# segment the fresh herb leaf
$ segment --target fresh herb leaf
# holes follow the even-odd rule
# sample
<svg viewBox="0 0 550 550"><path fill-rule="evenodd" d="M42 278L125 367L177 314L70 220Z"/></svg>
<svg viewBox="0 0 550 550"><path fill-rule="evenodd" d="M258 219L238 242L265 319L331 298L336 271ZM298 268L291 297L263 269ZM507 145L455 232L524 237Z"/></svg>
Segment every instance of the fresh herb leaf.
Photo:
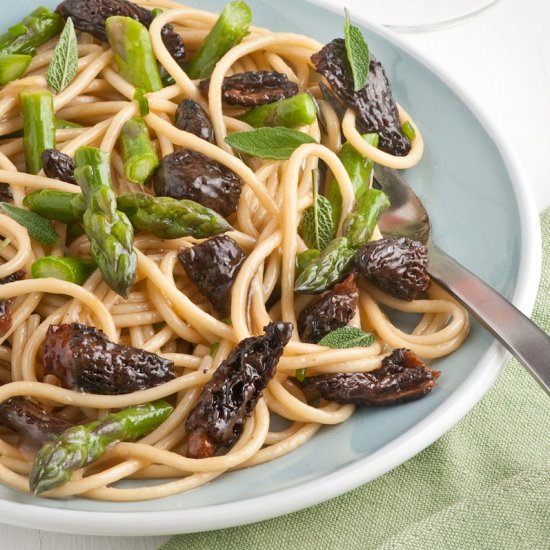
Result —
<svg viewBox="0 0 550 550"><path fill-rule="evenodd" d="M366 84L369 72L370 58L370 54L368 46L359 28L351 24L349 13L347 9L345 9L346 18L344 28L345 45L348 59L352 72L354 83L354 91L360 91Z"/></svg>
<svg viewBox="0 0 550 550"><path fill-rule="evenodd" d="M250 131L235 132L227 136L225 140L229 145L238 149L249 155L265 159L282 160L288 160L296 148L305 143L315 143L315 140L309 135L299 131L283 127L266 127Z"/></svg>
<svg viewBox="0 0 550 550"><path fill-rule="evenodd" d="M216 342L212 344L210 348L210 355L213 359L214 358L219 348L220 344L219 342Z"/></svg>
<svg viewBox="0 0 550 550"><path fill-rule="evenodd" d="M33 239L43 244L50 245L56 244L60 241L60 237L54 229L49 220L33 212L18 207L5 202L0 202L0 206L9 217L27 229L29 236Z"/></svg>
<svg viewBox="0 0 550 550"><path fill-rule="evenodd" d="M376 339L372 333L366 333L362 330L358 328L349 326L345 326L337 329L324 336L318 343L318 345L325 346L332 348L340 349L356 347L370 347Z"/></svg>
<svg viewBox="0 0 550 550"><path fill-rule="evenodd" d="M410 122L411 121L407 121L402 125L401 129L402 133L412 141L415 139L416 135L414 128Z"/></svg>
<svg viewBox="0 0 550 550"><path fill-rule="evenodd" d="M305 381L307 369L305 368L301 368L303 369L297 369L295 373L295 377L302 385Z"/></svg>
<svg viewBox="0 0 550 550"><path fill-rule="evenodd" d="M141 88L135 88L134 99L137 101L140 113L140 116L144 117L149 114L149 106L147 97L145 95L145 90Z"/></svg>
<svg viewBox="0 0 550 550"><path fill-rule="evenodd" d="M317 194L317 185L313 176L313 205L307 208L298 227L298 231L300 235L309 249L315 249L322 251L333 238L335 234L332 217L332 207L330 201L325 197Z"/></svg>
<svg viewBox="0 0 550 550"><path fill-rule="evenodd" d="M151 15L152 13L153 18L155 18L163 13L163 10L160 8L155 8L151 10Z"/></svg>
<svg viewBox="0 0 550 550"><path fill-rule="evenodd" d="M70 17L67 20L64 28L60 35L59 40L55 48L53 56L48 67L47 76L47 82L50 88L56 93L58 93L67 87L77 74L78 64L78 45L73 23Z"/></svg>

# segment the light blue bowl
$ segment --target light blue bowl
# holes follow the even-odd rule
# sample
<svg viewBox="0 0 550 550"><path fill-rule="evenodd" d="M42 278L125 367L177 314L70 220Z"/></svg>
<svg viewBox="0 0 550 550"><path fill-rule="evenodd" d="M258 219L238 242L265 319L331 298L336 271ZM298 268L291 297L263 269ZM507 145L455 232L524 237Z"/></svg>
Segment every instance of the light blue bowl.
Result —
<svg viewBox="0 0 550 550"><path fill-rule="evenodd" d="M438 386L426 399L390 408L361 410L343 425L324 428L310 441L291 454L267 464L227 474L204 487L184 494L153 501L129 503L96 502L84 499L50 500L31 497L0 486L0 521L35 528L84 534L137 535L174 533L212 529L261 520L309 506L342 493L372 479L405 461L442 435L478 401L494 381L506 356L490 335L473 322L468 342L451 356L433 363L442 373ZM521 173L498 133L447 77L384 30L365 23L363 30L373 52L385 65L396 97L420 126L427 146L421 164L405 174L424 202L432 220L436 242L526 312L534 302L540 267L540 248L537 213ZM323 42L342 35L343 17L304 0L250 0L255 24L275 30L308 34ZM7 28L39 4L36 0L20 0L5 11L2 26ZM219 12L225 3L221 0L190 1L190 5ZM55 2L47 0L43 4L53 7Z"/></svg>

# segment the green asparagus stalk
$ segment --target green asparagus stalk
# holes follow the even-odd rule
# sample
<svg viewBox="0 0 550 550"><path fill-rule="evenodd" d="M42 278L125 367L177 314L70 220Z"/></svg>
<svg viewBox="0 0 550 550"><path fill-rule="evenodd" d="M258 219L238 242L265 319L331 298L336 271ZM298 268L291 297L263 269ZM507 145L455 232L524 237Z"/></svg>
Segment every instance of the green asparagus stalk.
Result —
<svg viewBox="0 0 550 550"><path fill-rule="evenodd" d="M146 435L155 429L166 420L174 409L167 401L159 400L152 403L128 408L124 410L107 415L103 420L69 428L55 440L47 443L39 450L33 465L29 481L30 491L35 495L45 492L68 482L75 471L99 459L111 445L123 441L134 441Z"/></svg>
<svg viewBox="0 0 550 550"><path fill-rule="evenodd" d="M137 256L133 248L133 241L134 233L132 225L125 214L117 210L116 197L111 187L109 154L97 148L91 147L81 147L76 151L75 158L76 165L75 176L84 193L87 207L83 217L84 228L91 245L91 255L100 269L105 280L112 289L123 297L127 297L135 281L137 265Z"/></svg>
<svg viewBox="0 0 550 550"><path fill-rule="evenodd" d="M120 74L135 87L143 89L146 93L161 90L163 86L150 38L149 32L145 26L130 17L114 16L108 18L105 26L108 40L113 52Z"/></svg>
<svg viewBox="0 0 550 550"><path fill-rule="evenodd" d="M384 192L376 189L368 189L357 201L356 210L348 215L345 220L343 226L343 233L353 248L360 248L369 242L377 222L379 215L390 207L390 203L388 198Z"/></svg>
<svg viewBox="0 0 550 550"><path fill-rule="evenodd" d="M312 261L317 259L321 252L317 249L312 248L305 251L301 253L296 256L295 275L298 278L301 274Z"/></svg>
<svg viewBox="0 0 550 550"><path fill-rule="evenodd" d="M82 125L75 122L69 121L55 117L55 125L56 129L65 129L80 128L83 126Z"/></svg>
<svg viewBox="0 0 550 550"><path fill-rule="evenodd" d="M79 285L83 285L96 268L96 264L93 260L84 258L74 257L46 256L33 262L31 266L31 274L33 278L44 278L51 277L73 283Z"/></svg>
<svg viewBox="0 0 550 550"><path fill-rule="evenodd" d="M171 239L189 236L197 238L207 238L233 229L222 216L213 210L193 201L184 199L178 200L167 197L156 197L143 193L130 193L121 195L117 199L117 208L127 216L134 227L139 230L149 231L160 238ZM83 194L47 189L43 189L31 193L24 198L23 203L30 210L48 219L64 223L79 223L82 219L87 206Z"/></svg>
<svg viewBox="0 0 550 550"><path fill-rule="evenodd" d="M318 257L309 262L303 271L296 280L294 288L295 292L305 294L317 294L329 289L346 275L352 265L356 250L350 246L348 239L344 237L340 237L331 241Z"/></svg>
<svg viewBox="0 0 550 550"><path fill-rule="evenodd" d="M250 32L248 31L252 18L251 11L245 2L238 0L227 4L221 13L216 23L208 35L200 48L187 67L187 72L190 78L195 79L204 79L210 77L217 62L233 47L238 44Z"/></svg>
<svg viewBox="0 0 550 550"><path fill-rule="evenodd" d="M213 210L193 201L184 199L178 200L167 197L156 197L143 193L129 193L118 197L117 202L119 210L123 211L128 217L133 225L140 230L148 231L163 239L172 239L187 236L198 238L205 238L231 230L232 228L222 216Z"/></svg>
<svg viewBox="0 0 550 550"><path fill-rule="evenodd" d="M356 200L359 200L369 187L374 162L364 157L347 142L342 147L338 155L350 178L354 191ZM335 228L339 224L341 213L342 198L339 186L335 178L332 178L326 190L325 195L329 200L332 206L332 215ZM363 138L365 142L377 148L379 138L377 134L363 134Z"/></svg>
<svg viewBox="0 0 550 550"><path fill-rule="evenodd" d="M126 179L133 183L142 185L146 183L158 165L159 163L157 153L149 135L149 130L143 118L136 117L127 121L122 127L120 136L121 152L123 163L123 168Z"/></svg>
<svg viewBox="0 0 550 550"><path fill-rule="evenodd" d="M86 208L86 203L84 195L80 193L67 192L48 189L43 189L31 193L23 198L23 204L30 210L52 220L67 224L81 222Z"/></svg>
<svg viewBox="0 0 550 550"><path fill-rule="evenodd" d="M61 31L64 23L62 17L58 14L44 7L39 7L30 14L23 18L21 22L11 28L5 33L0 36L0 55L15 54L21 54L34 56L38 47L46 42Z"/></svg>
<svg viewBox="0 0 550 550"><path fill-rule="evenodd" d="M346 142L341 149L339 157L350 177L357 202L355 211L348 215L344 221L343 228L343 237L333 239L321 253L316 258L312 250L313 259L306 263L304 258L305 268L300 272L297 265L295 291L299 293L314 294L327 290L346 275L352 264L356 250L365 244L370 240L380 214L389 207L389 201L386 195L381 191L369 188L373 166L373 162L364 158L350 145ZM332 218L334 226L338 225L341 214L342 198L338 184L333 177L325 194L332 206ZM378 143L378 134L365 134L362 138L375 147Z"/></svg>
<svg viewBox="0 0 550 550"><path fill-rule="evenodd" d="M57 116L54 120L56 130L62 129L73 128L79 128L83 126L80 124L62 119L58 119ZM25 135L23 129L21 129L10 133L1 137L4 139L10 139L21 138Z"/></svg>
<svg viewBox="0 0 550 550"><path fill-rule="evenodd" d="M19 54L8 54L6 55L0 55L0 85L4 85L22 76L27 69L32 59L31 55Z"/></svg>
<svg viewBox="0 0 550 550"><path fill-rule="evenodd" d="M315 104L309 93L303 93L295 96L264 105L253 108L238 118L257 128L268 126L274 127L279 126L284 126L290 128L303 125L309 125L315 122L317 115Z"/></svg>
<svg viewBox="0 0 550 550"><path fill-rule="evenodd" d="M36 174L42 169L42 162L41 155L44 150L50 148L55 148L56 144L55 137L55 122L53 100L52 94L47 89L34 87L23 89L19 95L24 127L24 135L23 139L27 170L30 174Z"/></svg>

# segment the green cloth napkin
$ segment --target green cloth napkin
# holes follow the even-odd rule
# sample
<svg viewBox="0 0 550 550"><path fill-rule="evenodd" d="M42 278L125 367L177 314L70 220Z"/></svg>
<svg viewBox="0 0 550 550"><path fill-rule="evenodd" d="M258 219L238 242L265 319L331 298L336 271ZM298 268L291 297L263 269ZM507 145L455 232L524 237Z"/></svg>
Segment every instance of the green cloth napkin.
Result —
<svg viewBox="0 0 550 550"><path fill-rule="evenodd" d="M546 394L515 360L511 360L493 387L479 404L451 430L428 448L396 469L351 492L309 509L255 524L215 531L175 536L161 550L273 549L278 550L320 549L435 550L441 549L482 550L513 549L550 550L550 400ZM541 215L543 242L542 278L533 318L545 331L550 331L550 209Z"/></svg>

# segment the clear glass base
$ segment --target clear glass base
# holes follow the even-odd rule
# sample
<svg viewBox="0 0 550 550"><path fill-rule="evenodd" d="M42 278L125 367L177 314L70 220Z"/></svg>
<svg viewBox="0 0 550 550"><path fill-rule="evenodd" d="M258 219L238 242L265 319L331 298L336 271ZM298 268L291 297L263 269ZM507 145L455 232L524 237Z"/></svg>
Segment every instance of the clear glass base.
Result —
<svg viewBox="0 0 550 550"><path fill-rule="evenodd" d="M364 9L368 11L370 17L395 31L404 33L411 32L424 32L443 28L461 23L485 11L496 4L500 0L368 0L364 5Z"/></svg>

